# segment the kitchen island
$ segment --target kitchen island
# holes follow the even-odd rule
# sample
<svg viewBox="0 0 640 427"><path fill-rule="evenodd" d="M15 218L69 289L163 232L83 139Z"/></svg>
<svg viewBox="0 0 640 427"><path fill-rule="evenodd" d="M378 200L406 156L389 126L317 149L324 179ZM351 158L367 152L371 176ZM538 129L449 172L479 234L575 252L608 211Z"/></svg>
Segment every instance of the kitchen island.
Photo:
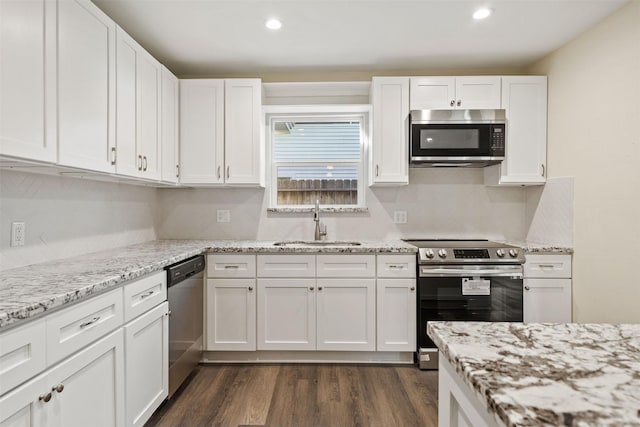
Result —
<svg viewBox="0 0 640 427"><path fill-rule="evenodd" d="M439 426L461 425L480 426L484 425L529 426L555 425L574 426L640 426L640 324L543 324L460 322L428 322L428 334L441 352L439 371Z"/></svg>

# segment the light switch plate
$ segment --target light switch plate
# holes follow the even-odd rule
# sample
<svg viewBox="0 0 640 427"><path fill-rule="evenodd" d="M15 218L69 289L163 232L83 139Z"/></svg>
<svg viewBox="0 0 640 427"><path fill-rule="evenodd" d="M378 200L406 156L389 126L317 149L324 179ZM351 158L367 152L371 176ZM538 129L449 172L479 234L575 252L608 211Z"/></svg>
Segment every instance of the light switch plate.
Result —
<svg viewBox="0 0 640 427"><path fill-rule="evenodd" d="M217 222L225 223L229 223L230 221L230 211L228 210L217 210Z"/></svg>
<svg viewBox="0 0 640 427"><path fill-rule="evenodd" d="M407 211L402 210L400 211L394 211L393 216L393 222L397 224L406 224L407 222Z"/></svg>
<svg viewBox="0 0 640 427"><path fill-rule="evenodd" d="M25 238L26 226L24 222L13 222L11 226L11 246L24 246L25 242Z"/></svg>

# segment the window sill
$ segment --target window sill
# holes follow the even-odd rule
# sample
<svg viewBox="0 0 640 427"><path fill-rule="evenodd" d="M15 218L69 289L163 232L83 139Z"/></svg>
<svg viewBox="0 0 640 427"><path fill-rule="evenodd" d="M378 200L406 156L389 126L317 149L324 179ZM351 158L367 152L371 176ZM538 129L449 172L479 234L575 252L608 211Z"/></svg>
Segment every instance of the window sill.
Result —
<svg viewBox="0 0 640 427"><path fill-rule="evenodd" d="M320 210L321 213L368 213L369 211L367 207L321 207ZM278 207L276 208L267 208L267 212L272 213L312 213L316 210L312 207Z"/></svg>

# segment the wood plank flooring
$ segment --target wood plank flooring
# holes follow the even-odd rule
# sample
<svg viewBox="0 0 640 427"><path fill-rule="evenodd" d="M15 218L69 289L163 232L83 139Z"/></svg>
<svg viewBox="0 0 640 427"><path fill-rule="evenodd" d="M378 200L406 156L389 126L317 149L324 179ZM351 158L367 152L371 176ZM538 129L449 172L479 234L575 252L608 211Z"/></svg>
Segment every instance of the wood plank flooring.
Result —
<svg viewBox="0 0 640 427"><path fill-rule="evenodd" d="M414 366L400 365L280 364L244 365L200 365L191 377L172 398L160 407L146 425L166 427L183 426L270 426L274 427L295 426L385 426L437 426L437 371L421 371Z"/></svg>

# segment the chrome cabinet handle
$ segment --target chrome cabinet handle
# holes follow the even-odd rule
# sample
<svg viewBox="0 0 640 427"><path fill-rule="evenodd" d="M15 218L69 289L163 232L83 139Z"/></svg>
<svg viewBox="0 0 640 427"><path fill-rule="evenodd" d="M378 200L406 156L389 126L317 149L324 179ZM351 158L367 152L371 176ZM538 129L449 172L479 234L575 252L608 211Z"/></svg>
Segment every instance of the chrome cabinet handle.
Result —
<svg viewBox="0 0 640 427"><path fill-rule="evenodd" d="M148 297L154 294L155 291L151 290L152 291L148 291L146 294L142 294L140 297L140 299L143 299Z"/></svg>
<svg viewBox="0 0 640 427"><path fill-rule="evenodd" d="M461 106L461 100L459 100L458 99L457 104L458 107Z"/></svg>
<svg viewBox="0 0 640 427"><path fill-rule="evenodd" d="M543 164L541 164L542 173L542 177L545 177L545 165Z"/></svg>
<svg viewBox="0 0 640 427"><path fill-rule="evenodd" d="M97 316L93 318L90 321L80 324L80 328L84 328L93 324L100 320L100 316Z"/></svg>
<svg viewBox="0 0 640 427"><path fill-rule="evenodd" d="M220 179L221 177L221 168L219 165L217 168L217 178Z"/></svg>
<svg viewBox="0 0 640 427"><path fill-rule="evenodd" d="M176 178L178 178L180 174L180 170L179 165L176 165Z"/></svg>
<svg viewBox="0 0 640 427"><path fill-rule="evenodd" d="M410 291L413 291L411 292L415 291L415 287L410 287Z"/></svg>
<svg viewBox="0 0 640 427"><path fill-rule="evenodd" d="M527 291L531 290L530 289L530 287L528 286L524 286L524 289Z"/></svg>
<svg viewBox="0 0 640 427"><path fill-rule="evenodd" d="M115 165L116 163L117 156L116 151L116 147L112 147L111 150L111 154L112 158L111 161L111 165Z"/></svg>
<svg viewBox="0 0 640 427"><path fill-rule="evenodd" d="M52 397L52 393L50 392L49 392L45 394L41 394L39 397L39 401L44 401L45 403L50 401Z"/></svg>
<svg viewBox="0 0 640 427"><path fill-rule="evenodd" d="M239 265L225 265L224 268L227 269L239 269Z"/></svg>
<svg viewBox="0 0 640 427"><path fill-rule="evenodd" d="M253 291L253 287L251 286L249 286L248 289L249 291Z"/></svg>
<svg viewBox="0 0 640 427"><path fill-rule="evenodd" d="M544 268L555 269L555 265L551 264L538 264L539 268Z"/></svg>
<svg viewBox="0 0 640 427"><path fill-rule="evenodd" d="M389 265L388 268L391 269L403 269L403 266L401 265Z"/></svg>
<svg viewBox="0 0 640 427"><path fill-rule="evenodd" d="M376 164L375 171L375 176L378 177L379 175L379 165Z"/></svg>
<svg viewBox="0 0 640 427"><path fill-rule="evenodd" d="M229 179L230 177L230 166L227 166L226 173L226 178Z"/></svg>
<svg viewBox="0 0 640 427"><path fill-rule="evenodd" d="M52 387L52 391L55 391L59 393L62 393L64 389L64 386L61 382L60 384L55 385Z"/></svg>
<svg viewBox="0 0 640 427"><path fill-rule="evenodd" d="M143 156L143 160L144 164L143 171L147 171L147 157L145 156Z"/></svg>
<svg viewBox="0 0 640 427"><path fill-rule="evenodd" d="M142 155L138 155L138 163L139 161L138 170L141 171L142 171Z"/></svg>
<svg viewBox="0 0 640 427"><path fill-rule="evenodd" d="M455 100L451 100L453 101L450 101L450 105L451 107L455 106Z"/></svg>

